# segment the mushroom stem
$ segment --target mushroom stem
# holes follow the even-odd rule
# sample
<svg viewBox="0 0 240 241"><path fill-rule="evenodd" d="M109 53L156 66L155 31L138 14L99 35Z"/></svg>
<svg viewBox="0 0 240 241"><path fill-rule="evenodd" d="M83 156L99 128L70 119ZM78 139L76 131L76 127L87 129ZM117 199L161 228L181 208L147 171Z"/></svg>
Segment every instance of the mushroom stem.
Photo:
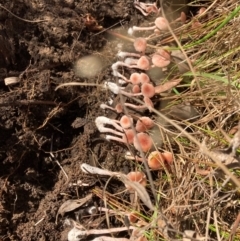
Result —
<svg viewBox="0 0 240 241"><path fill-rule="evenodd" d="M121 58L131 57L135 57L140 58L141 56L141 55L136 53L124 52L121 51L116 55Z"/></svg>
<svg viewBox="0 0 240 241"><path fill-rule="evenodd" d="M125 139L123 135L122 138L117 137L109 135L106 135L105 139L106 137L106 140L112 140L123 143L127 144L126 137Z"/></svg>
<svg viewBox="0 0 240 241"><path fill-rule="evenodd" d="M110 135L106 135L105 139L106 138L108 140L112 140L120 142L126 144L132 144L133 142L134 137L134 133L132 129L126 129L121 138Z"/></svg>
<svg viewBox="0 0 240 241"><path fill-rule="evenodd" d="M118 130L122 132L123 130L123 128L119 125L116 123L119 121L113 120L104 116L100 116L95 119L95 123L100 132L107 132L103 130L108 129L110 128L105 128L104 125L109 124L107 125L112 125L114 127ZM114 131L113 129L112 131Z"/></svg>
<svg viewBox="0 0 240 241"><path fill-rule="evenodd" d="M111 133L119 136L123 136L125 134L120 132L119 132L110 128L107 128L103 126L99 127L98 128L99 132L104 133Z"/></svg>
<svg viewBox="0 0 240 241"><path fill-rule="evenodd" d="M150 98L149 98L145 96L144 99L145 104L141 105L136 105L129 103L124 103L125 106L138 110L139 109L147 109L151 112L153 108L153 104Z"/></svg>
<svg viewBox="0 0 240 241"><path fill-rule="evenodd" d="M147 16L152 13L159 13L161 9L161 8L158 9L156 5L156 3L148 3L140 2L137 0L135 0L134 3L134 7L140 11L144 16Z"/></svg>
<svg viewBox="0 0 240 241"><path fill-rule="evenodd" d="M123 87L120 87L116 84L112 82L105 82L104 84L104 88L107 88L115 94L120 94L124 95L128 97L139 96L139 93L135 94L131 93L129 93L123 90Z"/></svg>
<svg viewBox="0 0 240 241"><path fill-rule="evenodd" d="M118 113L121 113L122 112L122 108L121 104L117 104L114 109L113 107L112 107L106 104L102 103L100 106L100 108L105 109L103 110L108 109L109 109Z"/></svg>

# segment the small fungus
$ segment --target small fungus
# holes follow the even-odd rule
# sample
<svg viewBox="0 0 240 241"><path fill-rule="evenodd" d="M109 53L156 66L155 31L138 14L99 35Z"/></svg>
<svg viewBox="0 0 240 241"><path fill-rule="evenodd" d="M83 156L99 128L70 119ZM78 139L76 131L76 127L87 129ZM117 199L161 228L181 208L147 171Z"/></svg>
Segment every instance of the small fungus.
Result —
<svg viewBox="0 0 240 241"><path fill-rule="evenodd" d="M149 151L152 147L153 144L152 141L151 137L148 134L140 132L141 133L137 133L137 134L134 138L133 142L134 146L138 151L143 150L141 151L145 152Z"/></svg>
<svg viewBox="0 0 240 241"><path fill-rule="evenodd" d="M147 42L145 38L139 37L140 38L136 38L134 41L134 47L137 52L145 52L147 46Z"/></svg>
<svg viewBox="0 0 240 241"><path fill-rule="evenodd" d="M154 126L154 123L152 119L148 117L144 116L142 117L140 117L137 122L136 124L136 128L135 126L137 132L144 132L150 129Z"/></svg>

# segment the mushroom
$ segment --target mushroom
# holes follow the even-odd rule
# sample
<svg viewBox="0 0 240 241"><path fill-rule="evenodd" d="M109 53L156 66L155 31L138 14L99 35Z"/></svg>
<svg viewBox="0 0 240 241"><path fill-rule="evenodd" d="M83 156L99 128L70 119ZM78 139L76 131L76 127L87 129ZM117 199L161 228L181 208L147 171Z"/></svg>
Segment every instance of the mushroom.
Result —
<svg viewBox="0 0 240 241"><path fill-rule="evenodd" d="M134 135L133 143L135 148L139 151L147 152L148 151L151 149L153 144L152 141L151 137L147 134L142 132L138 133L137 133L135 137Z"/></svg>
<svg viewBox="0 0 240 241"><path fill-rule="evenodd" d="M167 163L169 165L171 165L173 162L173 154L170 152L163 152L162 155L164 159Z"/></svg>
<svg viewBox="0 0 240 241"><path fill-rule="evenodd" d="M147 160L148 164L149 167L154 170L159 170L164 168L164 159L161 153L157 151L154 151L150 153Z"/></svg>
<svg viewBox="0 0 240 241"><path fill-rule="evenodd" d="M149 167L154 170L161 170L165 168L163 167L169 165L173 163L173 154L169 152L160 153L159 151L154 151L150 153L147 160Z"/></svg>
<svg viewBox="0 0 240 241"><path fill-rule="evenodd" d="M126 58L123 63L123 61L118 61L113 64L112 63L111 69L112 67L113 72L112 72L115 77L118 77L127 82L129 82L129 81L125 76L120 73L119 74L118 68L122 66L125 67L132 68L136 68L144 70L148 70L150 68L150 64L148 58L146 56L142 56L137 59L138 58Z"/></svg>
<svg viewBox="0 0 240 241"><path fill-rule="evenodd" d="M136 38L134 41L134 47L137 52L145 52L147 46L147 42L145 38L139 37L140 38Z"/></svg>
<svg viewBox="0 0 240 241"><path fill-rule="evenodd" d="M142 117L140 117L137 122L135 128L137 132L144 132L150 129L154 126L154 123L152 119L148 117L144 116Z"/></svg>
<svg viewBox="0 0 240 241"><path fill-rule="evenodd" d="M142 56L138 59L130 58L126 58L124 61L125 65L124 66L131 68L136 68L144 70L148 70L150 68L150 64L148 58L146 56Z"/></svg>
<svg viewBox="0 0 240 241"><path fill-rule="evenodd" d="M128 29L128 34L130 35L134 35L132 34L136 31L145 31L159 29L161 31L167 31L169 27L169 24L166 18L162 17L159 17L155 19L154 24L155 24L154 26L146 27L140 27L134 26Z"/></svg>
<svg viewBox="0 0 240 241"><path fill-rule="evenodd" d="M128 115L123 115L120 120L120 125L123 126L121 127L125 129L130 128L133 122L132 118L127 116Z"/></svg>
<svg viewBox="0 0 240 241"><path fill-rule="evenodd" d="M153 85L149 83L144 83L143 85L142 83L141 89L141 93L139 93L139 95L141 94L145 97L152 98L155 94L155 89Z"/></svg>
<svg viewBox="0 0 240 241"><path fill-rule="evenodd" d="M158 53L155 53L152 57L152 62L154 65L154 66L162 68L167 67L170 63L171 61L168 59L167 59Z"/></svg>
<svg viewBox="0 0 240 241"><path fill-rule="evenodd" d="M128 130L124 130L123 136L122 134L121 137L122 138L110 135L106 135L106 140L112 140L126 144L132 144L134 140L134 131L131 129L126 129Z"/></svg>
<svg viewBox="0 0 240 241"><path fill-rule="evenodd" d="M158 13L160 12L160 8L158 9L156 5L156 3L148 3L140 2L137 0L135 0L134 3L134 7L138 9L144 16L147 16L152 13Z"/></svg>
<svg viewBox="0 0 240 241"><path fill-rule="evenodd" d="M129 82L130 82L134 85L137 85L141 83L141 75L138 73L132 73L130 77Z"/></svg>
<svg viewBox="0 0 240 241"><path fill-rule="evenodd" d="M153 107L153 103L149 97L145 96L143 99L143 100L145 104L141 105L137 105L129 103L124 102L126 103L123 104L127 107L129 107L136 110L147 109L151 112L154 106Z"/></svg>
<svg viewBox="0 0 240 241"><path fill-rule="evenodd" d="M105 82L103 86L104 88L108 88L109 89L115 94L120 94L124 95L128 97L131 97L143 95L145 97L143 98L148 98L148 99L154 96L155 92L155 88L152 84L148 83L144 83L141 87L141 92L139 93L130 93L123 90L125 88L121 87L120 87L116 84L112 82Z"/></svg>
<svg viewBox="0 0 240 241"><path fill-rule="evenodd" d="M120 135L121 136L125 134L122 133L123 129L120 125L118 125L116 120L113 120L104 116L100 116L95 119L95 123L97 127L100 132L109 132L116 135ZM105 127L105 125L108 125L106 124L114 126L118 131L114 130L110 128Z"/></svg>
<svg viewBox="0 0 240 241"><path fill-rule="evenodd" d="M117 112L118 113L122 113L123 111L122 105L120 104L118 104L114 107L116 108L114 108L103 103L100 105L100 108L105 109L109 109Z"/></svg>
<svg viewBox="0 0 240 241"><path fill-rule="evenodd" d="M140 73L140 81L142 84L147 83L151 82L150 81L150 79L148 75L144 73Z"/></svg>
<svg viewBox="0 0 240 241"><path fill-rule="evenodd" d="M137 182L141 184L141 185L145 187L147 183L146 176L143 172L137 171L135 172L131 172L127 174L127 178L131 181L133 182ZM130 189L132 188L127 185L125 185L128 190L132 190Z"/></svg>
<svg viewBox="0 0 240 241"><path fill-rule="evenodd" d="M140 85L134 85L132 88L132 93L136 94L141 92L141 90L139 86Z"/></svg>

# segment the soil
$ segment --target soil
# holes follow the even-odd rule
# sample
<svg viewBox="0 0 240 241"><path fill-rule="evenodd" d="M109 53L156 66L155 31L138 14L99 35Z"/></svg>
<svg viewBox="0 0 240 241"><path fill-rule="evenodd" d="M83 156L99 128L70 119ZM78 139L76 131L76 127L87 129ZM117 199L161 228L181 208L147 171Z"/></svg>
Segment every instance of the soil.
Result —
<svg viewBox="0 0 240 241"><path fill-rule="evenodd" d="M66 231L63 225L64 219L60 216L55 223L57 212L62 203L67 200L85 197L89 192L89 188L78 187L74 185L79 179L92 186L101 186L102 184L91 177L82 174L80 164L84 162L96 165L100 165L110 170L123 170L125 166L124 160L116 165L116 153L120 153L123 147L110 145L100 138L94 122L95 118L103 113L99 108L100 103L108 100L108 93L102 92L99 88L87 87L68 87L55 91L56 86L62 83L74 81L100 83L107 78L112 78L110 68L106 68L98 75L88 79L75 76L74 71L74 62L81 57L94 53L100 56L105 56L108 67L117 51L117 44L122 42L98 31L115 25L121 28L133 21L137 22L138 15L132 6L132 1L86 0L77 1L73 0L41 0L27 1L23 0L9 1L0 1L4 8L0 8L0 22L1 26L0 39L1 44L0 48L0 134L0 240L20 240L24 241L37 240L67 240ZM17 85L4 86L4 77L18 76L21 80ZM34 22L21 21L16 16L20 18ZM17 16L5 10L7 9Z"/></svg>

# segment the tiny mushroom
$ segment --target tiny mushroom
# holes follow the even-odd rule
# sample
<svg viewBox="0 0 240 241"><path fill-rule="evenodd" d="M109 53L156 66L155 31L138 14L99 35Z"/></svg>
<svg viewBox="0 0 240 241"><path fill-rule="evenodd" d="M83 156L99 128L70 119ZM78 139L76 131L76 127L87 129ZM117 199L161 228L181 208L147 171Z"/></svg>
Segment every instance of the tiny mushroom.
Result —
<svg viewBox="0 0 240 241"><path fill-rule="evenodd" d="M116 112L118 113L122 113L123 112L123 108L122 104L120 104L118 103L115 107Z"/></svg>
<svg viewBox="0 0 240 241"><path fill-rule="evenodd" d="M133 122L132 118L127 116L128 115L123 115L120 120L120 125L123 126L121 127L125 129L130 128Z"/></svg>
<svg viewBox="0 0 240 241"><path fill-rule="evenodd" d="M124 130L125 135L128 141L128 144L133 144L134 136L135 136L135 132L131 129L128 129Z"/></svg>
<svg viewBox="0 0 240 241"><path fill-rule="evenodd" d="M140 74L135 72L136 73L132 73L130 77L129 82L130 82L134 85L137 85L141 83L141 75Z"/></svg>
<svg viewBox="0 0 240 241"><path fill-rule="evenodd" d="M156 3L147 3L141 2L137 0L135 0L134 3L134 7L138 9L144 16L147 16L152 13L159 13L160 9L157 8Z"/></svg>
<svg viewBox="0 0 240 241"><path fill-rule="evenodd" d="M134 85L132 88L132 93L137 94L137 93L141 93L141 89L140 89L139 85Z"/></svg>
<svg viewBox="0 0 240 241"><path fill-rule="evenodd" d="M133 140L134 147L139 151L147 152L151 149L153 144L152 141L151 137L148 134L140 132L141 133L137 133Z"/></svg>
<svg viewBox="0 0 240 241"><path fill-rule="evenodd" d="M183 12L181 12L180 15L181 16L174 21L178 21L182 22L183 25L186 21L187 19L187 18L186 14Z"/></svg>
<svg viewBox="0 0 240 241"><path fill-rule="evenodd" d="M105 82L104 84L104 88L108 88L110 90L115 94L120 94L124 95L128 97L138 96L143 95L144 97L144 102L149 105L150 104L153 108L153 106L152 102L149 102L150 98L152 98L155 94L155 88L152 84L148 83L146 83L142 84L141 88L141 92L139 93L133 93L127 92L123 90L125 88L121 87L120 87L116 84L112 82Z"/></svg>
<svg viewBox="0 0 240 241"><path fill-rule="evenodd" d="M144 70L148 70L150 67L149 59L145 56L142 56L138 59L130 58L126 58L124 61L125 67L132 68L136 68Z"/></svg>
<svg viewBox="0 0 240 241"><path fill-rule="evenodd" d="M113 111L116 111L118 113L122 113L123 111L122 105L121 104L117 104L114 109L113 107L107 105L107 104L102 103L101 105L100 103L100 108L106 110L104 109L109 109Z"/></svg>
<svg viewBox="0 0 240 241"><path fill-rule="evenodd" d="M137 122L135 128L137 132L144 132L150 129L154 126L154 122L151 118L144 116L142 117L140 117Z"/></svg>
<svg viewBox="0 0 240 241"><path fill-rule="evenodd" d="M163 31L167 31L169 27L169 24L166 18L162 17L158 17L157 19L156 17L155 23L156 27L160 30Z"/></svg>
<svg viewBox="0 0 240 241"><path fill-rule="evenodd" d="M138 171L134 172L131 172L127 174L127 178L131 181L133 182L137 182L141 184L141 185L145 187L147 183L146 175L142 172ZM131 187L130 187L127 185L126 184L127 189L131 190Z"/></svg>
<svg viewBox="0 0 240 241"><path fill-rule="evenodd" d="M123 136L122 134L120 139L120 137L113 136L111 135L106 135L106 140L111 140L119 142L126 144L132 144L134 140L134 133L132 129L128 129L124 131Z"/></svg>
<svg viewBox="0 0 240 241"><path fill-rule="evenodd" d="M116 120L113 120L108 118L104 116L100 116L95 119L96 128L97 127L99 131L103 133L104 131L105 133L107 132L117 135L123 136L125 134L121 131L123 131L123 128L119 125L117 124ZM105 125L111 125L115 127L118 131L114 130L110 128L105 127Z"/></svg>
<svg viewBox="0 0 240 241"><path fill-rule="evenodd" d="M202 15L205 11L206 13L206 8L202 7L201 7L198 12L197 16Z"/></svg>
<svg viewBox="0 0 240 241"><path fill-rule="evenodd" d="M130 35L134 35L132 34L136 31L145 31L159 29L161 31L167 31L169 27L169 24L166 18L162 17L157 17L159 18L156 18L154 22L155 24L154 26L146 27L141 27L133 26L133 27L128 29L128 34Z"/></svg>
<svg viewBox="0 0 240 241"><path fill-rule="evenodd" d="M162 153L158 151L154 151L149 154L148 159L147 161L150 168L154 170L160 170L164 169L164 166L168 166L172 164L173 162L173 154L169 152L166 152Z"/></svg>
<svg viewBox="0 0 240 241"><path fill-rule="evenodd" d="M163 68L167 67L170 63L171 61L168 59L167 59L158 53L155 53L152 57L152 62L154 65L154 66L158 67Z"/></svg>
<svg viewBox="0 0 240 241"><path fill-rule="evenodd" d="M147 109L151 112L152 112L154 106L153 103L149 97L145 96L143 100L144 102L144 104L142 105L136 105L129 103L125 103L123 104L127 107L129 107L136 110Z"/></svg>
<svg viewBox="0 0 240 241"><path fill-rule="evenodd" d="M164 169L164 159L161 153L157 151L154 151L150 153L147 160L148 164L148 165L151 169L156 170Z"/></svg>
<svg viewBox="0 0 240 241"><path fill-rule="evenodd" d="M138 58L126 58L123 63L123 61L118 61L113 64L112 65L111 67L113 71L112 74L116 77L118 77L122 79L123 81L128 82L130 81L125 77L125 76L120 73L119 74L118 68L122 66L123 67L131 68L135 68L144 70L148 70L150 68L150 64L149 60L146 56L142 56Z"/></svg>
<svg viewBox="0 0 240 241"><path fill-rule="evenodd" d="M134 41L134 47L137 52L145 52L147 46L147 42L145 38L139 37L140 38L136 38Z"/></svg>
<svg viewBox="0 0 240 241"><path fill-rule="evenodd" d="M155 95L155 89L153 85L149 83L144 83L143 85L142 83L141 90L141 94L146 97L151 98Z"/></svg>
<svg viewBox="0 0 240 241"><path fill-rule="evenodd" d="M141 83L144 84L142 83L146 83L150 82L150 80L148 76L149 75L147 75L144 73L138 74L140 73L135 72L131 74L129 80L120 80L124 82L123 83L129 82L134 85L137 85Z"/></svg>
<svg viewBox="0 0 240 241"><path fill-rule="evenodd" d="M142 84L147 83L151 82L150 81L150 79L148 75L144 73L140 73L140 81Z"/></svg>
<svg viewBox="0 0 240 241"><path fill-rule="evenodd" d="M173 154L170 152L163 152L162 155L165 161L168 165L171 165L173 162Z"/></svg>
<svg viewBox="0 0 240 241"><path fill-rule="evenodd" d="M161 48L157 50L157 54L161 55L162 57L168 60L172 59L171 58L170 52L162 48Z"/></svg>

